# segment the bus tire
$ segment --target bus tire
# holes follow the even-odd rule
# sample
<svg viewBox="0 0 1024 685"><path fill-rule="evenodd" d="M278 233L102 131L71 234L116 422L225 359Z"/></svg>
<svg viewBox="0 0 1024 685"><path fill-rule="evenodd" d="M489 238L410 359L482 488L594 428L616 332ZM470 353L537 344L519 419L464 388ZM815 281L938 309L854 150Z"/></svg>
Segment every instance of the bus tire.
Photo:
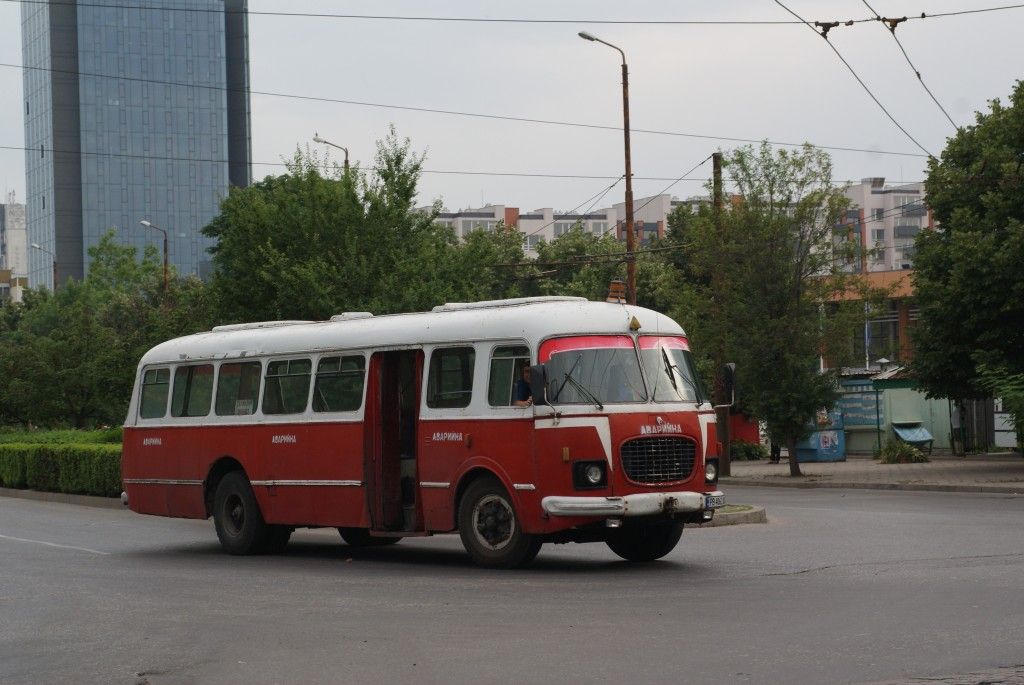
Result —
<svg viewBox="0 0 1024 685"><path fill-rule="evenodd" d="M346 544L352 547L373 547L393 545L401 540L401 537L384 537L371 535L368 529L362 528L341 527L337 530Z"/></svg>
<svg viewBox="0 0 1024 685"><path fill-rule="evenodd" d="M458 514L458 528L465 549L478 565L490 568L513 568L523 566L531 562L539 552L542 542L537 536L527 534L523 531L510 496L500 482L493 478L481 478L470 484L460 500Z"/></svg>
<svg viewBox="0 0 1024 685"><path fill-rule="evenodd" d="M609 531L609 536L606 543L613 552L624 559L635 562L650 562L664 557L674 549L682 535L684 523L671 521L654 523L650 522L630 525Z"/></svg>
<svg viewBox="0 0 1024 685"><path fill-rule="evenodd" d="M218 537L223 548L231 555L245 555L256 554L264 551L269 532L247 478L242 471L232 471L223 477L217 487L215 495L213 516Z"/></svg>
<svg viewBox="0 0 1024 685"><path fill-rule="evenodd" d="M262 547L261 552L267 554L281 554L287 546L294 528L283 525L269 525L267 530Z"/></svg>

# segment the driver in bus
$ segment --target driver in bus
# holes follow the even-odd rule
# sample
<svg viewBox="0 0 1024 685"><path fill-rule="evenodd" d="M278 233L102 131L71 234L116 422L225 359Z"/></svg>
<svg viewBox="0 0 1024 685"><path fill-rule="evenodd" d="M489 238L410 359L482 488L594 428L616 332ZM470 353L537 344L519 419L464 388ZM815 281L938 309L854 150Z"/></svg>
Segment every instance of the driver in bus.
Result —
<svg viewBox="0 0 1024 685"><path fill-rule="evenodd" d="M531 406L533 404L532 391L530 385L530 368L528 364L523 364L521 371L521 377L515 383L513 389L513 405L521 407Z"/></svg>

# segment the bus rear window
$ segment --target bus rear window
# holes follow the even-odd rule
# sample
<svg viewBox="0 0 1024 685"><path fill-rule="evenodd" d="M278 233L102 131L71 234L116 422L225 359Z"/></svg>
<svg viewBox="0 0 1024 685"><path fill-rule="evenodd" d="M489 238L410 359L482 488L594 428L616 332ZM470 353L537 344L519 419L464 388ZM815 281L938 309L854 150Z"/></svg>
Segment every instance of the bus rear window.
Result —
<svg viewBox="0 0 1024 685"><path fill-rule="evenodd" d="M263 401L263 414L290 414L304 412L307 406L310 385L311 363L309 359L271 361L267 367L267 373Z"/></svg>
<svg viewBox="0 0 1024 685"><path fill-rule="evenodd" d="M313 411L318 412L358 411L362 403L365 372L365 358L360 356L326 357L319 360L313 396Z"/></svg>
<svg viewBox="0 0 1024 685"><path fill-rule="evenodd" d="M214 371L211 364L200 365L180 366L175 369L171 413L173 417L191 417L206 416L210 412L212 396Z"/></svg>
<svg viewBox="0 0 1024 685"><path fill-rule="evenodd" d="M140 416L145 419L152 418L163 418L166 412L170 373L168 368L150 369L144 372L142 385L140 405Z"/></svg>
<svg viewBox="0 0 1024 685"><path fill-rule="evenodd" d="M242 363L225 363L220 366L216 400L215 411L218 416L249 415L255 413L258 396L262 366L260 362L244 362Z"/></svg>

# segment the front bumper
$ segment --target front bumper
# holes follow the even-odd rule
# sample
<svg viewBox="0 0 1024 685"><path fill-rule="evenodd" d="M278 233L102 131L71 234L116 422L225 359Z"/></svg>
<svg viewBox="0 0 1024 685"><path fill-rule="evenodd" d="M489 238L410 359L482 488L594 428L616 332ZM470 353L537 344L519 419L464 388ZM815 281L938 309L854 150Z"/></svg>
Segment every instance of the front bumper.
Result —
<svg viewBox="0 0 1024 685"><path fill-rule="evenodd" d="M705 493L685 491L677 492L643 493L614 497L586 497L550 496L542 498L542 507L545 513L551 516L569 517L582 516L626 517L704 511L724 506L724 494L720 491Z"/></svg>

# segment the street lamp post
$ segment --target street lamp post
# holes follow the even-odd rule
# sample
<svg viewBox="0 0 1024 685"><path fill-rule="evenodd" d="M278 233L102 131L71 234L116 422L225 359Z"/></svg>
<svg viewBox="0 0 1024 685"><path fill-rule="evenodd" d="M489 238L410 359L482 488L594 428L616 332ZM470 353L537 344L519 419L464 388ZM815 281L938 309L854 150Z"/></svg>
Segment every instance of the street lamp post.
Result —
<svg viewBox="0 0 1024 685"><path fill-rule="evenodd" d="M579 32L578 35L584 40L601 43L618 51L622 58L623 120L625 163L625 195L626 217L627 261L627 290L629 304L636 305L636 275L635 252L634 217L631 165L629 109L628 82L628 69L624 52L616 46L586 32Z"/></svg>
<svg viewBox="0 0 1024 685"><path fill-rule="evenodd" d="M166 294L168 288L168 276L169 272L168 259L168 235L167 231L152 224L149 220L144 219L139 222L142 226L159 231L163 234L163 289Z"/></svg>
<svg viewBox="0 0 1024 685"><path fill-rule="evenodd" d="M344 153L344 169L347 175L349 168L349 154L348 149L320 137L316 131L313 138L314 142L334 147L343 151Z"/></svg>
<svg viewBox="0 0 1024 685"><path fill-rule="evenodd" d="M31 243L31 247L44 253L50 256L52 261L53 277L53 290L56 291L58 280L58 266L56 257L54 253L44 248L39 243Z"/></svg>

